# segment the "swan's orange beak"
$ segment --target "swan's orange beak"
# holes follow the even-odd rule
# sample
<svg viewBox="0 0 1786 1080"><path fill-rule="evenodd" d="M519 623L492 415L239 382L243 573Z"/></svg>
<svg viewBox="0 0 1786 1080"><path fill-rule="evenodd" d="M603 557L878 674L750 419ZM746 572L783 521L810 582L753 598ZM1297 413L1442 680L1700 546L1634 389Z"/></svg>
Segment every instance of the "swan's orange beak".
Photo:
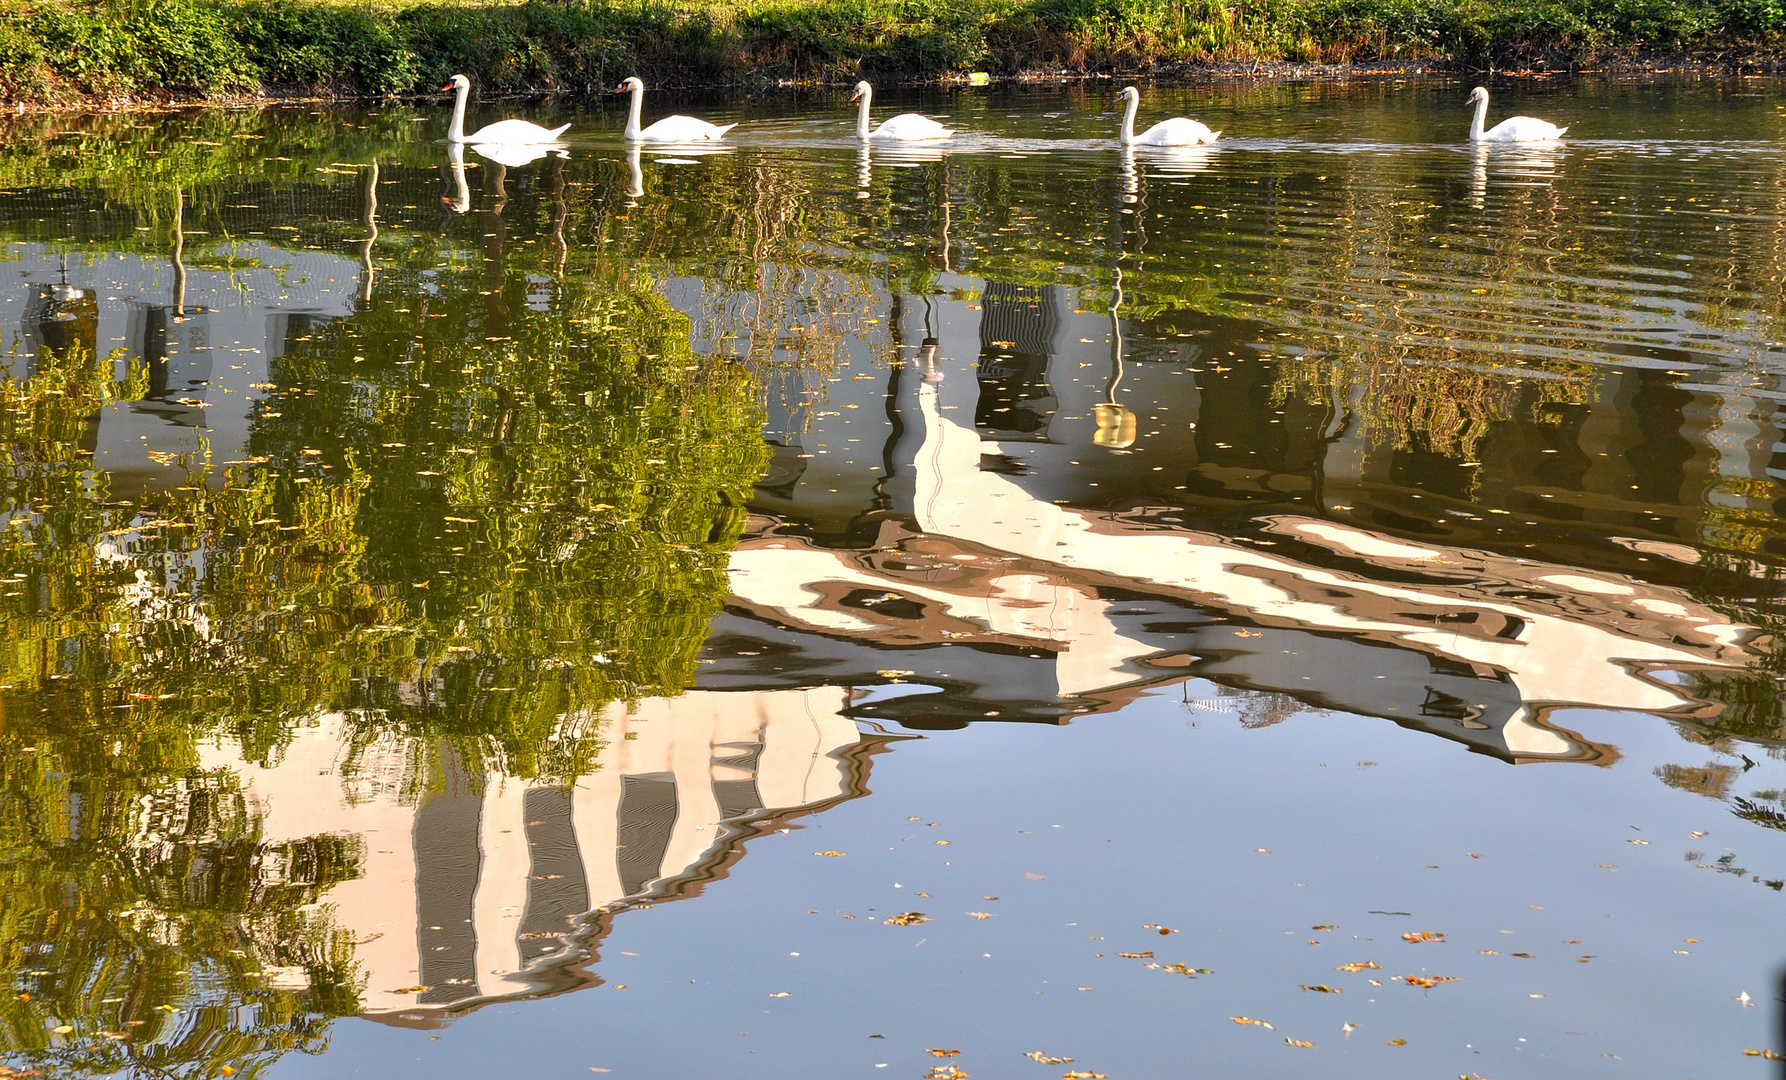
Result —
<svg viewBox="0 0 1786 1080"><path fill-rule="evenodd" d="M615 88L615 93L625 93L629 88L623 83Z"/></svg>
<svg viewBox="0 0 1786 1080"><path fill-rule="evenodd" d="M450 91L454 89L454 84L449 83L440 88L440 91L443 92Z"/></svg>

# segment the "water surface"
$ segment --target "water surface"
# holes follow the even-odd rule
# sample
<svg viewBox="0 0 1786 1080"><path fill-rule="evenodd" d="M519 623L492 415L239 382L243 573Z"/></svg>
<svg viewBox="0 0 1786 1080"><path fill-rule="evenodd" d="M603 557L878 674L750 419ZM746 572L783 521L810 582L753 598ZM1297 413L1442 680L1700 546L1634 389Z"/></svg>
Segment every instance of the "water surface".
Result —
<svg viewBox="0 0 1786 1080"><path fill-rule="evenodd" d="M1759 1075L1771 1038L1786 860L1780 652L1786 263L1786 102L1772 80L1718 84L1541 83L1497 88L1491 121L1516 109L1571 126L1560 147L1472 150L1459 85L1391 82L1149 89L1141 120L1191 114L1226 132L1214 148L1121 152L1112 83L877 98L877 115L918 107L962 128L948 146L860 149L841 94L646 102L742 124L729 147L626 149L613 103L482 106L574 123L563 154L448 152L436 106L9 121L0 162L3 483L0 537L0 932L6 1067L59 1076L557 1075L958 1077Z"/></svg>

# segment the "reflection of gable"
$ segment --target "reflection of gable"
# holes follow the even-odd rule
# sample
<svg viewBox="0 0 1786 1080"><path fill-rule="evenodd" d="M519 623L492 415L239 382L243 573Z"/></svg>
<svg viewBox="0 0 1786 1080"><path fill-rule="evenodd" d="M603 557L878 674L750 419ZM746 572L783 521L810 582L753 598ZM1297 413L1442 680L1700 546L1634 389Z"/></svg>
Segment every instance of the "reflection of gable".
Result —
<svg viewBox="0 0 1786 1080"><path fill-rule="evenodd" d="M1282 691L1310 704L1408 722L1503 757L1598 758L1605 752L1535 727L1552 706L1568 704L1691 715L1708 707L1640 673L1644 667L1723 668L1745 660L1741 631L1676 591L1487 553L1415 546L1316 521L1285 518L1267 524L1299 542L1296 558L1227 537L1116 515L1013 505L991 521L985 511L945 517L956 536L930 532L867 555L826 549L780 533L742 543L733 555L733 611L810 635L859 642L875 650L901 646L923 649L908 659L868 658L782 665L805 676L875 683L874 670L895 664L952 691L935 699L900 699L895 710L859 714L936 723L953 706L957 722L1036 708L1035 678L1015 679L1011 691L963 673L990 663L966 654L1001 651L1051 666L1055 688L1043 715L1085 711L1162 677L1151 656L1188 651L1197 657L1178 676L1203 675L1234 685ZM1293 659L1282 665L1244 640L1268 632L1293 635L1296 647L1275 650ZM721 653L701 684L728 685ZM1260 628L1241 637L1231 619ZM804 652L835 654L802 638ZM1021 535L1008 531L999 520L1025 524ZM990 545L963 538L976 531L987 533Z"/></svg>

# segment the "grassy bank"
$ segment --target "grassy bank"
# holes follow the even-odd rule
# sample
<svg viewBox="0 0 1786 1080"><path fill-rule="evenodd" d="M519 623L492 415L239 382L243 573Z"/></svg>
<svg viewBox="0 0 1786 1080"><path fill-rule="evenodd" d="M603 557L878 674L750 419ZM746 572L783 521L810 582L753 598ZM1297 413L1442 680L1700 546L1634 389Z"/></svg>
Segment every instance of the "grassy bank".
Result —
<svg viewBox="0 0 1786 1080"><path fill-rule="evenodd" d="M112 0L108 3L0 0L0 99L46 104L311 90L338 95L381 95L432 89L454 72L468 73L487 91L577 90L608 85L627 74L710 82L749 76L820 78L862 73L923 78L970 69L1007 73L1030 69L1128 71L1227 61L1350 63L1419 58L1508 65L1540 55L1554 63L1604 58L1607 54L1682 51L1709 56L1772 56L1786 37L1786 0L977 0L723 0L478 3L338 3L327 0Z"/></svg>

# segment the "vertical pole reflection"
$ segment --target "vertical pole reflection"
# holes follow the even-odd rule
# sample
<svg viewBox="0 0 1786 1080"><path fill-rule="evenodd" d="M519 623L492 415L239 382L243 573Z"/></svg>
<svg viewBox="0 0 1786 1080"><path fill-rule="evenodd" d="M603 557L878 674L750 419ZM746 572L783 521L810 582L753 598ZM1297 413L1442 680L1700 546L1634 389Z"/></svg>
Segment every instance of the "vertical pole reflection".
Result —
<svg viewBox="0 0 1786 1080"><path fill-rule="evenodd" d="M173 277L173 289L172 304L174 320L182 323L185 319L185 299L187 287L187 277L183 259L184 242L183 213L184 194L182 188L176 187L172 227L172 246L171 257Z"/></svg>

